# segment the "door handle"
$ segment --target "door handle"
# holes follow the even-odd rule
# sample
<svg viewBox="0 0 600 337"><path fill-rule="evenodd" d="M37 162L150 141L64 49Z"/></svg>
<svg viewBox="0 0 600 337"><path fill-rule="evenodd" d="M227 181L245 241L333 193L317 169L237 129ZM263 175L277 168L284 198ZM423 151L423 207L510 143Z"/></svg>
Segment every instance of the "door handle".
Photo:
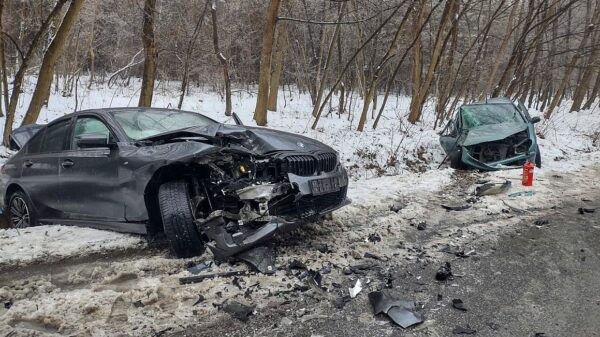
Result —
<svg viewBox="0 0 600 337"><path fill-rule="evenodd" d="M74 164L73 160L67 159L65 160L61 163L61 166L64 168L68 168L73 166Z"/></svg>
<svg viewBox="0 0 600 337"><path fill-rule="evenodd" d="M24 166L26 167L30 167L34 164L33 163L31 160L27 160L24 162Z"/></svg>

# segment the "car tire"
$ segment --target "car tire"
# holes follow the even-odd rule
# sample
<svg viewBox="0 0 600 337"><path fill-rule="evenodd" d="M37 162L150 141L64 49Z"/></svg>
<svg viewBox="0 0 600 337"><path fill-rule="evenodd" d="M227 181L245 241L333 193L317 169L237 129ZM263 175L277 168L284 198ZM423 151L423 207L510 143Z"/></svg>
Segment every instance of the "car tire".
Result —
<svg viewBox="0 0 600 337"><path fill-rule="evenodd" d="M457 170L463 170L465 169L465 165L463 164L461 160L462 154L461 150L457 150L454 154L450 155L450 167Z"/></svg>
<svg viewBox="0 0 600 337"><path fill-rule="evenodd" d="M12 228L25 228L39 225L36 212L30 199L23 191L17 189L10 197L7 206L7 217L8 225Z"/></svg>
<svg viewBox="0 0 600 337"><path fill-rule="evenodd" d="M163 183L159 188L158 195L158 200L161 213L164 231L166 237L175 255L180 258L186 258L200 255L204 253L206 247L204 241L195 224L186 182L181 180Z"/></svg>
<svg viewBox="0 0 600 337"><path fill-rule="evenodd" d="M538 168L542 168L541 153L538 145L536 148L536 151L535 164Z"/></svg>

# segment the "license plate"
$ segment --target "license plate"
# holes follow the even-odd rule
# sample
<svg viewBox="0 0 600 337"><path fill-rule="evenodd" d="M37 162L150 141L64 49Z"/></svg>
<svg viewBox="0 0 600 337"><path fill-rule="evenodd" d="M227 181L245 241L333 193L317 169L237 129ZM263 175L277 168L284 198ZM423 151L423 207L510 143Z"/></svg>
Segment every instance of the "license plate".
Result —
<svg viewBox="0 0 600 337"><path fill-rule="evenodd" d="M339 191L340 189L340 182L338 177L330 177L327 178L312 180L310 182L311 193L314 195L319 195L326 194Z"/></svg>

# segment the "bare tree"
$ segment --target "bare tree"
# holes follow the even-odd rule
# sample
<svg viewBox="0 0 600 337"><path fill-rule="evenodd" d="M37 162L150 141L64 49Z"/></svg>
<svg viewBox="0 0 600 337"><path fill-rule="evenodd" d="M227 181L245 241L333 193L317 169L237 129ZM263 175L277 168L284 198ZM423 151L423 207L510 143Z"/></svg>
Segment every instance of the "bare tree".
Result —
<svg viewBox="0 0 600 337"><path fill-rule="evenodd" d="M138 106L143 107L151 107L154 88L154 83L156 75L157 51L154 34L154 26L156 7L156 0L145 0L143 14L143 28L142 39L144 47L144 69L143 73L142 84Z"/></svg>
<svg viewBox="0 0 600 337"><path fill-rule="evenodd" d="M41 108L46 101L50 93L50 89L56 63L65 44L68 36L77 19L80 10L83 4L84 0L71 0L71 3L56 33L44 55L37 80L35 89L30 102L28 109L22 122L22 125L32 124L36 122Z"/></svg>
<svg viewBox="0 0 600 337"><path fill-rule="evenodd" d="M221 51L219 46L218 29L218 22L217 13L216 0L213 0L211 8L211 12L213 32L213 44L215 53L223 69L223 73L225 88L226 107L225 112L225 116L231 116L232 112L231 89L231 83L228 66L228 61Z"/></svg>
<svg viewBox="0 0 600 337"><path fill-rule="evenodd" d="M271 57L278 12L280 4L280 0L270 0L266 15L263 37L262 50L260 60L259 84L256 107L255 109L254 116L257 125L263 126L267 124L267 108L269 85L271 66Z"/></svg>

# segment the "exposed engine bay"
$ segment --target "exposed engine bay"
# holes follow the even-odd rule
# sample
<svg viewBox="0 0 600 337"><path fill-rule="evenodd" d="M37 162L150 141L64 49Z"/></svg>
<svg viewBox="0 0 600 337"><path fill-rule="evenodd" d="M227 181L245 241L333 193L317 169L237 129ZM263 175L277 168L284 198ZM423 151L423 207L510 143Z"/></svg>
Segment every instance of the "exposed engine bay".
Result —
<svg viewBox="0 0 600 337"><path fill-rule="evenodd" d="M525 130L498 141L488 142L472 145L467 147L469 154L475 159L484 163L491 163L527 153L531 145L531 140L528 135L527 130Z"/></svg>
<svg viewBox="0 0 600 337"><path fill-rule="evenodd" d="M345 170L340 167L337 154L332 152L300 153L285 151L261 157L238 154L222 155L212 162L206 163L206 157L198 163L203 169L189 177L191 202L198 230L206 236L208 246L216 256L221 258L235 254L282 229L330 212L348 203L346 196L348 180Z"/></svg>

